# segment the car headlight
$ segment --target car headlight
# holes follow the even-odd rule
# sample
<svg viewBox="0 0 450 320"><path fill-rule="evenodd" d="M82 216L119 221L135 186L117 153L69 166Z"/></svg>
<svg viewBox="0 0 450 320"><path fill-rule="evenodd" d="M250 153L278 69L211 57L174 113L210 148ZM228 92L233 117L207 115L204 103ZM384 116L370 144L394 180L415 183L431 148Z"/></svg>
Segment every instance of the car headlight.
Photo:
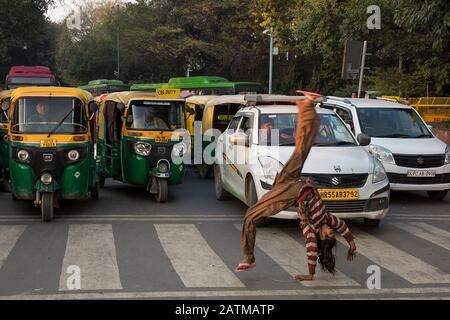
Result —
<svg viewBox="0 0 450 320"><path fill-rule="evenodd" d="M450 147L447 147L445 153L445 161L444 163L445 165L450 164Z"/></svg>
<svg viewBox="0 0 450 320"><path fill-rule="evenodd" d="M49 185L51 184L53 180L52 175L48 173L43 173L45 174L42 174L40 181L41 179L41 182L45 185Z"/></svg>
<svg viewBox="0 0 450 320"><path fill-rule="evenodd" d="M68 156L69 160L74 161L75 161L79 160L80 156L79 152L76 150L71 150L68 154Z"/></svg>
<svg viewBox="0 0 450 320"><path fill-rule="evenodd" d="M134 147L136 154L147 157L148 156L150 155L152 147L151 144L142 142L137 142Z"/></svg>
<svg viewBox="0 0 450 320"><path fill-rule="evenodd" d="M387 175L385 169L383 165L378 159L374 157L374 165L373 178L373 182L374 184L385 180L387 177Z"/></svg>
<svg viewBox="0 0 450 320"><path fill-rule="evenodd" d="M376 145L370 145L369 148L369 152L382 162L392 164L396 165L395 164L395 160L393 155L391 151L383 147Z"/></svg>
<svg viewBox="0 0 450 320"><path fill-rule="evenodd" d="M174 146L172 152L172 156L176 158L177 157L183 157L187 152L187 145L184 143L179 143L175 145Z"/></svg>
<svg viewBox="0 0 450 320"><path fill-rule="evenodd" d="M27 161L29 158L29 152L25 150L20 150L19 152L18 150L17 156L20 161Z"/></svg>
<svg viewBox="0 0 450 320"><path fill-rule="evenodd" d="M278 173L282 171L283 167L283 165L277 160L271 157L265 156L260 156L259 159L265 179L273 183Z"/></svg>

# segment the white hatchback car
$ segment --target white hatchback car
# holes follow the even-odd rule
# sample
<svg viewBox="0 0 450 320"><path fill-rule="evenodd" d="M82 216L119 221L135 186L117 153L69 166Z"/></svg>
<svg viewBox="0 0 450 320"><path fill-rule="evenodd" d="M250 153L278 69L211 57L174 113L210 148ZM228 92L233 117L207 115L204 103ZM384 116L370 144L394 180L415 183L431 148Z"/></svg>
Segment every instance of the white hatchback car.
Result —
<svg viewBox="0 0 450 320"><path fill-rule="evenodd" d="M216 152L215 181L216 195L219 200L226 200L231 194L250 206L254 204L271 189L275 178L293 153L298 110L294 103L289 105L260 105L243 108L237 113L227 129L219 138ZM317 183L328 210L341 218L364 218L366 225L377 226L386 215L389 209L390 189L386 174L381 162L367 152L361 144L366 145L370 144L370 138L364 135L355 138L346 125L334 112L321 108L317 108L321 123L321 129L304 167L302 177L312 177ZM270 123L272 128L277 134L276 138L267 143L267 138L262 130L266 123ZM298 219L295 207L279 214L274 218L291 219Z"/></svg>
<svg viewBox="0 0 450 320"><path fill-rule="evenodd" d="M392 190L407 191L427 191L430 199L441 200L445 198L450 187L450 148L443 142L434 136L418 113L410 106L383 100L367 99L352 99L329 97L323 107L335 111L350 126L356 135L363 133L371 137L371 144L368 150L381 161L386 169Z"/></svg>

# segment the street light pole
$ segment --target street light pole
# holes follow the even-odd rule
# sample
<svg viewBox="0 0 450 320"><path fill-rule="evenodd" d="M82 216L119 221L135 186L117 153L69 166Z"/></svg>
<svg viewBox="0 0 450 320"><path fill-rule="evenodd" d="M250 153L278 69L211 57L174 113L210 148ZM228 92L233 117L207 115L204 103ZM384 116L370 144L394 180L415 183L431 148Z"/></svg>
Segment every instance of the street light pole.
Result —
<svg viewBox="0 0 450 320"><path fill-rule="evenodd" d="M115 73L117 78L120 79L120 25L118 20L117 22L117 62L117 69ZM117 18L120 19L119 15L120 9L120 4L116 4L117 14Z"/></svg>
<svg viewBox="0 0 450 320"><path fill-rule="evenodd" d="M274 48L274 44L273 27L271 27L270 30L270 54L269 73L269 94L272 94L273 88L273 58Z"/></svg>
<svg viewBox="0 0 450 320"><path fill-rule="evenodd" d="M364 41L363 45L363 49L361 65L359 81L358 92L358 98L361 98L361 96L363 81L365 65L367 50L367 41Z"/></svg>

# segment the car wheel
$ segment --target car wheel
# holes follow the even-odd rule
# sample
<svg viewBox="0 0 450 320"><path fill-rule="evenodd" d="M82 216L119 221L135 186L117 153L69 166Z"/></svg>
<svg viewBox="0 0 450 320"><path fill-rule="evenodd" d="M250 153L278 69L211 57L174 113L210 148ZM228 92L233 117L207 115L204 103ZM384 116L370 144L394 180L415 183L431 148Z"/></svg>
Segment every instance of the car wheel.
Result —
<svg viewBox="0 0 450 320"><path fill-rule="evenodd" d="M250 177L247 183L247 192L246 197L248 206L251 207L255 205L258 201L257 193L255 184L253 180L254 179ZM268 220L269 219L264 217L254 221L254 225L258 228L265 227L267 224Z"/></svg>
<svg viewBox="0 0 450 320"><path fill-rule="evenodd" d="M364 218L364 225L367 227L379 227L379 226L381 222L381 220L375 219L370 219Z"/></svg>
<svg viewBox="0 0 450 320"><path fill-rule="evenodd" d="M443 190L445 191L429 191L427 192L430 199L439 201L443 200L447 196L448 190Z"/></svg>
<svg viewBox="0 0 450 320"><path fill-rule="evenodd" d="M215 192L217 200L222 201L229 200L232 198L231 197L230 193L225 190L223 186L222 178L219 165L215 165L214 168L214 174L215 188Z"/></svg>

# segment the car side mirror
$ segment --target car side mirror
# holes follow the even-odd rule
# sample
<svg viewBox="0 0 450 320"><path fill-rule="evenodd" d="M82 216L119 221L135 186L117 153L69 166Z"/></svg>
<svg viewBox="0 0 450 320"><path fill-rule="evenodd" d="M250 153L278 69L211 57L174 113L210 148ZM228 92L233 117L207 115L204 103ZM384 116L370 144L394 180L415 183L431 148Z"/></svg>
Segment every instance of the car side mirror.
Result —
<svg viewBox="0 0 450 320"><path fill-rule="evenodd" d="M248 146L249 144L249 138L246 134L242 133L235 133L229 137L229 140L230 144L238 146Z"/></svg>
<svg viewBox="0 0 450 320"><path fill-rule="evenodd" d="M371 137L367 136L369 135L363 134L359 134L357 138L358 141L361 146L367 146L371 144Z"/></svg>

